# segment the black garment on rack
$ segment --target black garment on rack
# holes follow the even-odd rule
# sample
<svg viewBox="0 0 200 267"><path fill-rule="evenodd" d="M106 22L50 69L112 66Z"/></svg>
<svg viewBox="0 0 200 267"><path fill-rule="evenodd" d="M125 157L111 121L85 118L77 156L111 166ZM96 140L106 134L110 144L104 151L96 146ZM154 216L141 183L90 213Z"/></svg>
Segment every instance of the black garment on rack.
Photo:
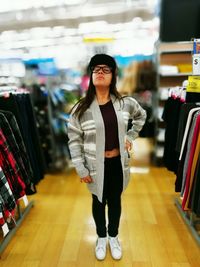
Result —
<svg viewBox="0 0 200 267"><path fill-rule="evenodd" d="M12 93L11 94L10 92L9 97L7 97L1 96L0 99L0 109L2 110L9 111L13 113L17 121L18 125L20 129L21 134L22 132L22 126L20 118L20 113L18 105L16 101L16 99Z"/></svg>
<svg viewBox="0 0 200 267"><path fill-rule="evenodd" d="M199 102L200 104L200 93L186 92L186 103L195 103Z"/></svg>
<svg viewBox="0 0 200 267"><path fill-rule="evenodd" d="M21 116L22 125L24 133L24 137L25 137L30 148L32 160L34 164L34 168L36 172L35 180L36 184L42 179L43 179L46 168L45 165L44 157L42 153L41 146L39 138L39 136L36 125L36 121L35 116L33 110L33 106L31 102L30 95L28 94L21 94L16 97L16 101L18 104L19 109ZM23 125L27 125L24 128Z"/></svg>
<svg viewBox="0 0 200 267"><path fill-rule="evenodd" d="M33 172L34 184L37 184L44 176L44 165L42 159L42 155L39 153L42 153L38 135L36 129L36 122L34 118L33 109L29 94L14 94L10 93L9 97L0 97L0 109L12 112L15 117L21 133L23 138L24 143L28 154Z"/></svg>
<svg viewBox="0 0 200 267"><path fill-rule="evenodd" d="M164 164L167 169L174 172L175 173L177 172L178 164L178 155L175 149L177 140L178 129L178 125L180 109L183 104L183 102L181 102L179 98L174 99L170 96L165 103L164 109L162 117L166 125L165 136L164 152L163 159Z"/></svg>

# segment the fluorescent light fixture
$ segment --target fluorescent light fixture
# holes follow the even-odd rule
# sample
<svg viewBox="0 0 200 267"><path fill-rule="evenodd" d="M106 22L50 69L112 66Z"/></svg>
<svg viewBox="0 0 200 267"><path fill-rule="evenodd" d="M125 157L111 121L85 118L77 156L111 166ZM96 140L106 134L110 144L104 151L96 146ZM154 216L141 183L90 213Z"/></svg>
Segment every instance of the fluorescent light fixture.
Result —
<svg viewBox="0 0 200 267"><path fill-rule="evenodd" d="M130 170L131 173L136 173L145 174L149 173L149 168L145 167L131 167Z"/></svg>
<svg viewBox="0 0 200 267"><path fill-rule="evenodd" d="M63 2L67 5L72 5L83 4L83 3L88 1L84 0L66 0Z"/></svg>
<svg viewBox="0 0 200 267"><path fill-rule="evenodd" d="M0 12L7 12L17 10L24 10L34 8L46 7L61 6L65 4L70 5L76 4L80 4L84 1L82 0L36 0L32 1L22 0L17 0L11 1L13 0L9 0L5 1L1 1L0 10Z"/></svg>
<svg viewBox="0 0 200 267"><path fill-rule="evenodd" d="M79 24L78 31L79 34L88 34L98 32L105 32L108 27L108 23L105 21L94 21L96 22L81 23Z"/></svg>

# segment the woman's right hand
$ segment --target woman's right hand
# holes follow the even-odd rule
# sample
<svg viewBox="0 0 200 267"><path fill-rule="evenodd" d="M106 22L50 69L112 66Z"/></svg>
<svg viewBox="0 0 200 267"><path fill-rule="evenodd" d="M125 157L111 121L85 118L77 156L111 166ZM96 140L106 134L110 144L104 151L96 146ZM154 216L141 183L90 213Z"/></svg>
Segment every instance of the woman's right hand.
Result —
<svg viewBox="0 0 200 267"><path fill-rule="evenodd" d="M81 184L82 182L87 183L92 183L93 181L93 180L88 174L88 176L81 178L80 177Z"/></svg>

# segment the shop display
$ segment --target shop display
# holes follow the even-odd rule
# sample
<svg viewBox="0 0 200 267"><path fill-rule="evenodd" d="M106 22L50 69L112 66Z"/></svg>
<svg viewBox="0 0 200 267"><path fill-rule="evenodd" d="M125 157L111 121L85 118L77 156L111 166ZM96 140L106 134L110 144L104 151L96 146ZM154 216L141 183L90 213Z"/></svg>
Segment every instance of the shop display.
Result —
<svg viewBox="0 0 200 267"><path fill-rule="evenodd" d="M199 167L200 145L200 109L199 105L200 101L199 77L190 75L185 86L178 86L169 90L169 96L164 105L163 119L165 123L165 140L163 160L164 165L169 171L173 171L176 175L175 186L175 191L180 192L180 196L174 199L179 211L198 243L200 243L200 238L198 229L199 225L200 208L199 205L200 194L199 189ZM191 56L191 62L192 60L192 54Z"/></svg>
<svg viewBox="0 0 200 267"><path fill-rule="evenodd" d="M156 47L156 63L155 61L157 72L157 95L155 103L156 126L155 129L155 142L154 155L153 160L156 165L163 165L163 161L164 145L165 145L164 140L159 138L160 132L165 132L165 123L163 120L162 115L164 110L163 108L167 99L170 95L170 88L174 91L178 88L183 86L183 82L188 79L188 75L192 74L192 61L191 56L192 46L192 42L178 42L166 43L158 42L155 47Z"/></svg>
<svg viewBox="0 0 200 267"><path fill-rule="evenodd" d="M30 100L30 95L26 92L22 93L22 89L10 88L0 87L0 152L1 150L0 157L0 194L1 198L0 205L0 223L4 237L0 244L0 251L2 251L16 231L33 204L33 201L28 202L27 195L31 195L36 193L36 184L44 177L44 171L42 163L42 156L41 152L33 114L33 109ZM22 200L24 203L24 208L20 209ZM23 106L23 112L20 110Z"/></svg>

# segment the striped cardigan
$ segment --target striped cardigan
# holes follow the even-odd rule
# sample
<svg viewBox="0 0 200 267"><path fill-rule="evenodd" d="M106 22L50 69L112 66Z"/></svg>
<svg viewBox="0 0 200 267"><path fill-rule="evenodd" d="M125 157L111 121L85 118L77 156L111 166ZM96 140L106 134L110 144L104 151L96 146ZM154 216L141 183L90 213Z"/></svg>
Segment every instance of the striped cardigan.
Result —
<svg viewBox="0 0 200 267"><path fill-rule="evenodd" d="M102 202L104 175L104 164L105 132L104 123L96 97L93 102L80 119L80 120L72 113L69 119L68 126L67 128L69 141L68 143L72 160L77 172L80 177L84 177L90 175L93 179L94 182L87 185L91 193L96 195L101 203ZM129 159L128 153L125 148L125 141L127 140L131 142L137 137L145 122L146 118L146 113L133 97L124 97L122 102L116 99L114 95L111 95L111 99L116 113L118 124L119 146L123 171L123 191L127 186L130 178ZM129 119L132 119L132 128L127 131L127 128Z"/></svg>

